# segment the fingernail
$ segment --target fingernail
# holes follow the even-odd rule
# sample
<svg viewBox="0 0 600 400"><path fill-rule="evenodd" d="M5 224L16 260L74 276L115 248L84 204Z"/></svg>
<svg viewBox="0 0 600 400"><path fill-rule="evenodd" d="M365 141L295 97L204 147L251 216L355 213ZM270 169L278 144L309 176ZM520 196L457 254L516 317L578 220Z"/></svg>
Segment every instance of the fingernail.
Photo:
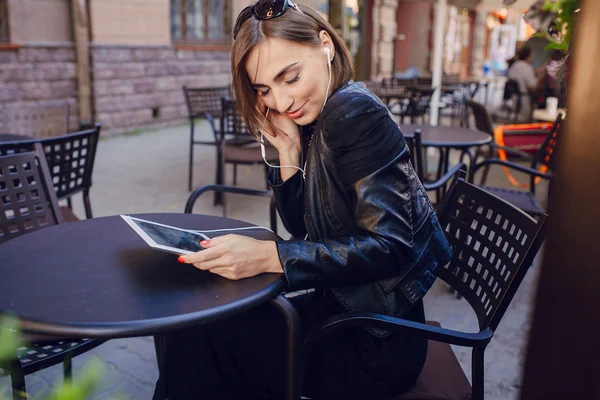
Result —
<svg viewBox="0 0 600 400"><path fill-rule="evenodd" d="M204 240L199 243L203 246L205 246L210 244L210 240Z"/></svg>
<svg viewBox="0 0 600 400"><path fill-rule="evenodd" d="M179 256L177 260L179 261L177 262L184 263L185 263L185 261L182 256Z"/></svg>

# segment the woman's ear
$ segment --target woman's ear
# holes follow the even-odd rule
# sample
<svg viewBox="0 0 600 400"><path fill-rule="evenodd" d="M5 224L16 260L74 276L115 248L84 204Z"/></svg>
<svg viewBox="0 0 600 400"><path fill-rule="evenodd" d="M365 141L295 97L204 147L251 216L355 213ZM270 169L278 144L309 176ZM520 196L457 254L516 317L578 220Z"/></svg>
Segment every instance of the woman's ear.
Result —
<svg viewBox="0 0 600 400"><path fill-rule="evenodd" d="M331 37L327 31L323 30L322 29L319 33L319 38L323 47L329 48L329 50L330 58L333 59L335 55L335 47L331 38Z"/></svg>

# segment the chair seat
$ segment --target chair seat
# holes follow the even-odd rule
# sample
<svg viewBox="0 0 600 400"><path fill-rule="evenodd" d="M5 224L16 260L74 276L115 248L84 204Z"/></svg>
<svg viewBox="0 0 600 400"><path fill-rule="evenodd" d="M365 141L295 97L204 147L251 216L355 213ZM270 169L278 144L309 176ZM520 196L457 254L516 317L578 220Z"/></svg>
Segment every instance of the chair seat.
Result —
<svg viewBox="0 0 600 400"><path fill-rule="evenodd" d="M30 344L17 348L16 353L21 367L26 375L37 371L46 367L57 363L56 358L63 360L67 358L71 358L95 347L103 343L103 340L89 339L66 339L47 336L26 334L23 339Z"/></svg>
<svg viewBox="0 0 600 400"><path fill-rule="evenodd" d="M386 400L469 400L472 396L472 391L471 386L449 344L429 340L428 351L424 367L419 377L411 389L401 395L392 397ZM439 322L428 321L427 324L434 326L440 327Z"/></svg>
<svg viewBox="0 0 600 400"><path fill-rule="evenodd" d="M60 209L61 214L63 218L64 222L72 222L79 221L80 219L71 209L65 206L61 206Z"/></svg>
<svg viewBox="0 0 600 400"><path fill-rule="evenodd" d="M260 148L257 144L256 146L224 146L223 151L223 155L225 162L245 163L247 164L262 163L263 161ZM266 157L269 162L278 161L278 152L273 146L266 146Z"/></svg>
<svg viewBox="0 0 600 400"><path fill-rule="evenodd" d="M480 186L481 188L494 195L512 204L527 213L533 216L538 216L544 213L544 211L532 193L527 191L485 186Z"/></svg>

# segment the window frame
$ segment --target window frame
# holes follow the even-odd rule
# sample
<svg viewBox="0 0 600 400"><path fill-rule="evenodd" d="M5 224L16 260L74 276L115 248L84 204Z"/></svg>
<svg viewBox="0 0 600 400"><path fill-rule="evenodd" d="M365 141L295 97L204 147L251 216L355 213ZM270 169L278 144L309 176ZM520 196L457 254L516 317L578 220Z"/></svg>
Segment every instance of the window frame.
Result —
<svg viewBox="0 0 600 400"><path fill-rule="evenodd" d="M5 24L4 28L6 32L4 37L3 32L0 28L0 45L10 44L11 42L10 20L9 15L9 7L8 0L0 0L0 19L5 18Z"/></svg>
<svg viewBox="0 0 600 400"><path fill-rule="evenodd" d="M179 11L181 20L180 29L181 38L174 38L172 34L172 27L173 21L172 16L173 10L170 3L170 8L171 41L176 47L184 49L191 48L204 47L217 49L224 48L230 48L232 43L231 1L226 0L221 2L223 14L223 26L224 30L222 38L208 38L209 26L209 0L202 0L203 4L203 11L202 15L203 21L203 34L204 38L200 39L188 39L187 23L188 15L188 4L189 0L178 0L180 8Z"/></svg>

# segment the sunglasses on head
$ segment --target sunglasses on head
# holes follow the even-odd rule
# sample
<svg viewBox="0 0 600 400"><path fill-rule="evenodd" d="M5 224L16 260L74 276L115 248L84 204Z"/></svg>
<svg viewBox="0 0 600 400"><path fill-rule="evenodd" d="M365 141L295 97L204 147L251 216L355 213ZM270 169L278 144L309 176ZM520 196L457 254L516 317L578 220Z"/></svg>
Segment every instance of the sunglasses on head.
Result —
<svg viewBox="0 0 600 400"><path fill-rule="evenodd" d="M289 6L302 13L298 5L289 0L259 0L254 5L244 8L237 17L234 27L233 34L233 39L235 40L242 25L249 19L254 16L258 20L267 20L279 17L286 11Z"/></svg>

